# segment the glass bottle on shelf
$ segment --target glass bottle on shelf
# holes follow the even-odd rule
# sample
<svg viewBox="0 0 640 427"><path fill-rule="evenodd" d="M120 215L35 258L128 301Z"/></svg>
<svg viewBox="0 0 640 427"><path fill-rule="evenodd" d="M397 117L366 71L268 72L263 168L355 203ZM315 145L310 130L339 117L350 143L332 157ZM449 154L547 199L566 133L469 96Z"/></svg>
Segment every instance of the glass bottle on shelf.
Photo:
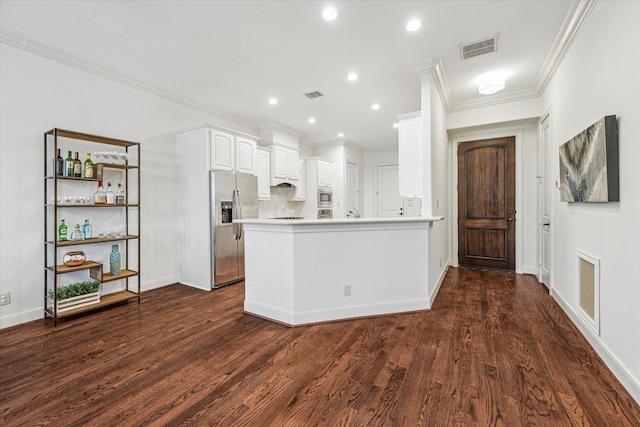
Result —
<svg viewBox="0 0 640 427"><path fill-rule="evenodd" d="M90 153L87 153L87 155L86 159L84 163L84 172L85 178L92 178L94 177L93 168L93 162L92 162Z"/></svg>
<svg viewBox="0 0 640 427"><path fill-rule="evenodd" d="M57 150L56 169L56 173L59 177L64 175L64 160L61 155L61 149L59 148Z"/></svg>
<svg viewBox="0 0 640 427"><path fill-rule="evenodd" d="M75 176L74 175L74 160L72 157L72 152L68 150L68 155L66 159L65 158L64 171L64 176L71 177Z"/></svg>
<svg viewBox="0 0 640 427"><path fill-rule="evenodd" d="M93 203L96 205L102 205L106 204L107 200L106 199L106 195L103 188L103 184L102 181L99 181L97 191L94 193L93 198Z"/></svg>
<svg viewBox="0 0 640 427"><path fill-rule="evenodd" d="M66 241L67 239L67 234L68 228L65 223L65 219L61 219L61 223L58 228L58 240L61 241Z"/></svg>
<svg viewBox="0 0 640 427"><path fill-rule="evenodd" d="M126 201L126 192L124 187L122 183L118 183L118 186L116 194L116 204L119 205L125 205Z"/></svg>
<svg viewBox="0 0 640 427"><path fill-rule="evenodd" d="M76 241L84 240L84 236L82 231L80 228L80 224L75 224L75 228L73 232L71 234L71 240Z"/></svg>
<svg viewBox="0 0 640 427"><path fill-rule="evenodd" d="M75 151L74 167L73 165L74 171L74 172L73 176L78 178L82 177L82 163L79 158L79 153Z"/></svg>
<svg viewBox="0 0 640 427"><path fill-rule="evenodd" d="M119 250L119 245L115 244L112 247L112 251L110 255L110 274L113 276L121 274L121 256Z"/></svg>
<svg viewBox="0 0 640 427"><path fill-rule="evenodd" d="M91 239L92 237L92 227L87 218L85 221L85 222L82 227L82 231L84 236L85 241L87 239Z"/></svg>
<svg viewBox="0 0 640 427"><path fill-rule="evenodd" d="M115 194L113 191L111 184L111 182L108 182L106 193L106 204L110 204L111 205L115 204Z"/></svg>

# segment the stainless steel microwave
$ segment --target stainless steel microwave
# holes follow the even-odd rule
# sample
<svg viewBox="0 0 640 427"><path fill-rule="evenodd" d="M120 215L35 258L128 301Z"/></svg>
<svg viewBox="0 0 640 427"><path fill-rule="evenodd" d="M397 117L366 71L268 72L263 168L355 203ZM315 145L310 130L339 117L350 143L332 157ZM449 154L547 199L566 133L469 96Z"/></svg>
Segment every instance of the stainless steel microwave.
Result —
<svg viewBox="0 0 640 427"><path fill-rule="evenodd" d="M333 206L332 201L332 191L331 189L321 188L322 189L318 189L318 208L330 208Z"/></svg>

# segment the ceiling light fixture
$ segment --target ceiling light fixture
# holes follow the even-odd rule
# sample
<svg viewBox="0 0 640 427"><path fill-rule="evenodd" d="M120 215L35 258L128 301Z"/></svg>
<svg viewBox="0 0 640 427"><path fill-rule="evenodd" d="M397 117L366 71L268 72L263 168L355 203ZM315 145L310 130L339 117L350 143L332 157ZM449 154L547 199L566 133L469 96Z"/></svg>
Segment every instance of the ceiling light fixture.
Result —
<svg viewBox="0 0 640 427"><path fill-rule="evenodd" d="M344 135L343 133L339 133L338 136L339 137L341 138L345 136Z"/></svg>
<svg viewBox="0 0 640 427"><path fill-rule="evenodd" d="M272 105L276 105L278 104L278 100L277 99L272 97L273 98L270 98L268 102L270 102L268 103Z"/></svg>
<svg viewBox="0 0 640 427"><path fill-rule="evenodd" d="M397 129L398 127L399 129L399 123L397 122L393 124L393 128Z"/></svg>
<svg viewBox="0 0 640 427"><path fill-rule="evenodd" d="M308 119L308 122L312 124L316 122L315 118L312 117Z"/></svg>
<svg viewBox="0 0 640 427"><path fill-rule="evenodd" d="M478 90L480 94L484 94L488 95L493 94L505 88L505 79L503 75L493 73L495 74L490 74L478 80Z"/></svg>
<svg viewBox="0 0 640 427"><path fill-rule="evenodd" d="M413 19L408 22L406 26L406 30L410 32L414 32L418 30L421 26L421 22L419 20L415 19Z"/></svg>
<svg viewBox="0 0 640 427"><path fill-rule="evenodd" d="M380 109L380 105L376 103L372 104L371 108L374 110L376 110Z"/></svg>
<svg viewBox="0 0 640 427"><path fill-rule="evenodd" d="M322 14L323 18L327 21L332 21L336 19L337 17L337 12L335 8L331 7L328 7L324 9Z"/></svg>
<svg viewBox="0 0 640 427"><path fill-rule="evenodd" d="M350 81L354 81L358 79L358 75L354 72L352 72L348 74L347 79Z"/></svg>

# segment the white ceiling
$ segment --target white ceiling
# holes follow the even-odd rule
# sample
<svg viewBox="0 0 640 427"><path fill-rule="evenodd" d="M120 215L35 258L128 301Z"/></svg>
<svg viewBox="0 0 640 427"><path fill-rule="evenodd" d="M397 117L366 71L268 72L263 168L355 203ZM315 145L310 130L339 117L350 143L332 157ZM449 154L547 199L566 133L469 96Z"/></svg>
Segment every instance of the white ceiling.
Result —
<svg viewBox="0 0 640 427"><path fill-rule="evenodd" d="M420 110L420 86L415 67L427 58L440 65L440 81L449 112L503 100L535 95L549 71L549 58L574 10L571 1L508 0L496 1L78 1L0 1L2 40L100 73L162 95L257 126L273 121L303 133L303 139L314 144L345 139L371 151L393 146L398 138L392 126L397 114ZM489 37L499 33L497 52L461 61L458 45ZM493 69L509 73L504 90L494 95L478 95L476 77ZM338 18L331 23L322 19L322 10L330 2L338 10ZM405 30L406 21L415 16L423 22L421 28L412 34ZM310 100L303 93L320 90L326 96ZM350 83L345 77L354 70L360 79ZM278 106L268 105L268 98L278 97ZM382 106L376 112L370 108L374 102ZM307 122L309 116L316 119L315 125Z"/></svg>

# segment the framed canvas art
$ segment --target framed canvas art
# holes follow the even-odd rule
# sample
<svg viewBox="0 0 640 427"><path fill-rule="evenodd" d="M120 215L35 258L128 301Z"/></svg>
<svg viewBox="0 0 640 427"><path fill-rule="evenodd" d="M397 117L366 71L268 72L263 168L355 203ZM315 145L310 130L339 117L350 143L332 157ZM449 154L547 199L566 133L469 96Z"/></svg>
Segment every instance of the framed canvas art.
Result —
<svg viewBox="0 0 640 427"><path fill-rule="evenodd" d="M560 192L562 201L571 202L608 202L619 201L619 168L617 118L613 115L604 117L559 147L560 165Z"/></svg>

